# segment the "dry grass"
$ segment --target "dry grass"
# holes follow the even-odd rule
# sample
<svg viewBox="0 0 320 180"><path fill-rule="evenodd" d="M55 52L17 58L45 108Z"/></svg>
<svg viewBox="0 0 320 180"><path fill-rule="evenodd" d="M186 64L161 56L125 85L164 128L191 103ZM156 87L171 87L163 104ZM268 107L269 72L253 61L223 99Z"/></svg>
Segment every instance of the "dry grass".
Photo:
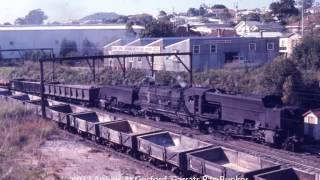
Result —
<svg viewBox="0 0 320 180"><path fill-rule="evenodd" d="M23 105L0 101L0 175L0 179L45 179L47 175L37 162L40 160L41 156L38 151L40 146L49 136L51 134L55 132L55 127L52 123L34 116L32 115L30 111L25 109Z"/></svg>

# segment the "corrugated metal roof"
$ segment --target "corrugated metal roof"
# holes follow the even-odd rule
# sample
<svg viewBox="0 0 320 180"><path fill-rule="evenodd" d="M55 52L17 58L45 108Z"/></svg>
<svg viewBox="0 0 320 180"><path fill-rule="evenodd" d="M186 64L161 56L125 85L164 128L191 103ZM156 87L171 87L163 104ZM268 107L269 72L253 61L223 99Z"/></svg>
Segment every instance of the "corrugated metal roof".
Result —
<svg viewBox="0 0 320 180"><path fill-rule="evenodd" d="M32 31L51 30L108 30L117 29L121 30L126 29L126 25L75 25L71 26L0 26L0 31ZM133 28L136 29L144 29L144 27L134 25Z"/></svg>

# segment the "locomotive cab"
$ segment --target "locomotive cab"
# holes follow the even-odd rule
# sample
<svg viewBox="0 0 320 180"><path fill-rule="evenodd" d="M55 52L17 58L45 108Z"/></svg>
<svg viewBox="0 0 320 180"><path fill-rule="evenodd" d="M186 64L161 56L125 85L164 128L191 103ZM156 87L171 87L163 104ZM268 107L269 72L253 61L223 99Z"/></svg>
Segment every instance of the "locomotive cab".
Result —
<svg viewBox="0 0 320 180"><path fill-rule="evenodd" d="M220 104L207 101L206 101L205 97L205 93L207 92L211 92L215 91L213 89L203 88L190 88L185 90L184 97L185 104L188 110L191 114L199 116L205 119L212 119L216 114L216 118L220 118Z"/></svg>

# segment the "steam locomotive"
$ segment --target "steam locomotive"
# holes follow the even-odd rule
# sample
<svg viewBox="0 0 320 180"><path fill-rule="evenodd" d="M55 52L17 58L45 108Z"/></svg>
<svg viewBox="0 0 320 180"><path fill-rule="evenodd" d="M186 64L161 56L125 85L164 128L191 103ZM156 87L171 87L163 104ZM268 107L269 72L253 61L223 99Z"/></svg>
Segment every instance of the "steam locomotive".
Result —
<svg viewBox="0 0 320 180"><path fill-rule="evenodd" d="M116 86L104 86L100 87L78 86L55 83L47 83L44 88L44 92L47 97L59 100L83 103L87 105L102 108L109 111L114 111L131 114L137 116L143 116L157 121L168 120L181 124L188 125L195 129L205 130L210 133L217 131L232 136L240 137L254 140L260 143L265 143L288 148L293 148L299 142L298 137L301 137L303 126L302 113L298 108L285 106L283 104L280 97L274 96L255 97L251 96L226 94L216 89L192 87L188 88L152 85L144 85L140 87ZM40 94L40 83L35 81L25 80L11 80L9 87L13 90L34 94Z"/></svg>

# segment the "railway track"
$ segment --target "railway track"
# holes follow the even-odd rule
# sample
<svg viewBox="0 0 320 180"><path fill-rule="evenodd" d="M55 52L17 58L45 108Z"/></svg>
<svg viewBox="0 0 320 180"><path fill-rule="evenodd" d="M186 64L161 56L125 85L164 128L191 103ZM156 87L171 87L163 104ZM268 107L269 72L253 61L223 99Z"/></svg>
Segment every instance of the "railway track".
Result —
<svg viewBox="0 0 320 180"><path fill-rule="evenodd" d="M217 146L221 146L232 149L238 151L250 154L264 158L270 161L281 165L284 167L290 167L307 172L312 173L320 174L320 159L316 156L307 156L303 154L299 154L272 148L262 145L246 141L229 139L224 136L214 135L207 135L200 132L196 130L193 130L187 127L183 127L178 125L174 123L166 122L159 122L142 118L129 116L129 115L109 113L118 116L137 122L145 124L151 126L163 129L164 130L169 131L191 137L196 139L210 143ZM86 139L87 144L94 145L105 150L106 148ZM88 110L99 112L108 113L96 108L88 108ZM127 158L133 158L128 155L123 154L119 153L120 156L124 156ZM145 162L135 160L137 163L145 165ZM165 171L160 173L166 174L169 172Z"/></svg>

